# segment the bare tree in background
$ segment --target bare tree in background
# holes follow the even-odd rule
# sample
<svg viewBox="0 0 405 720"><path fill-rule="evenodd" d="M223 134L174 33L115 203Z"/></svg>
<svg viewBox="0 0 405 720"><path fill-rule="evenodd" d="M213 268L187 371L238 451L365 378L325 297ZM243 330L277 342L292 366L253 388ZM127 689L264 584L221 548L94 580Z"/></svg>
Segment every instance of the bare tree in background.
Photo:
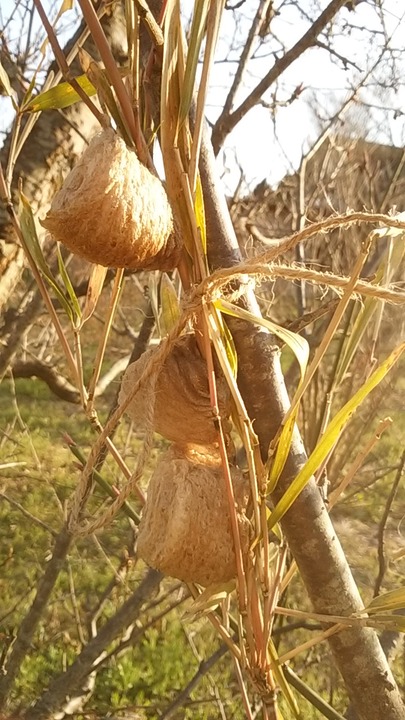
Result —
<svg viewBox="0 0 405 720"><path fill-rule="evenodd" d="M280 362L280 347L287 337L261 320L273 296L277 322L305 335L313 357L300 412L307 451L318 451L332 418L352 400L358 387L368 396L377 366L383 377L402 349L397 334L387 340L387 327L397 308L382 316L388 303L398 307L405 301L398 281L404 258L394 241L405 225L387 212L402 201L403 164L401 151L353 141L339 131L346 112L359 101L375 106L385 93L393 106L373 109L398 118L395 92L400 86L398 19L384 4L331 1L328 5L275 3L268 0L232 4L194 3L187 58L199 57L198 12L205 16L206 62L194 101L184 78L179 28L176 24L177 3L135 1L134 9L96 4L100 25L85 1L79 3L81 25L62 53L73 70L68 74L55 63L43 86L46 90L81 73L75 53L82 46L105 67L119 116L144 160L153 142L161 144L169 199L186 246L176 275L168 281L172 298L183 292L178 323L166 327L169 338L196 315L198 331L213 341L195 306L199 288L214 317L231 302L231 315L225 315L238 361L237 392L241 394L237 445L254 487L251 546L237 579L237 593L221 588L221 613L209 596L199 609L209 617L224 643L166 707L157 706L156 717L173 717L198 683L229 650L240 691L242 717L254 717L254 696L265 718L280 718L277 699L280 690L288 718L297 712L290 684L326 717L341 717L334 707L305 684L285 663L327 640L357 718L398 720L405 714L401 696L374 628L384 627L383 613L403 607L403 598L395 594L366 610L337 537L319 486L332 482L331 509L348 484L373 450L377 440L352 445L346 458L337 433L329 451L310 466L297 428L287 439L288 455L276 443L289 412L289 400ZM82 152L100 117L100 107L87 97L86 101L34 114L22 112L7 135L0 159L4 176L0 228L2 245L0 295L3 310L0 372L41 376L56 393L82 406L84 420L102 440L92 438L91 462L70 437L66 442L82 468L83 493L73 492L67 511L58 497L59 526L41 521L41 512L27 508L6 479L2 502L41 528L53 547L46 567L32 576L32 597L20 597L2 615L18 626L2 656L1 705L29 719L61 718L84 709L94 696L98 676L124 654L144 641L145 633L185 602L190 591L198 608L200 588L161 585L162 577L156 570L132 570L134 539L144 493L138 488L115 518L124 550L115 554L111 577L90 605L76 594L72 560L83 543L100 543L95 531L109 528L87 520L103 511L98 492L116 499L117 469L107 481L102 470L106 454L128 483L133 479L123 447L113 445L113 426L105 439L99 409L86 391L97 384L105 349L85 355L99 331L69 324L38 273L40 293L25 266L20 220L12 209L19 177L34 213L43 218L60 180ZM214 161L250 113L262 109L277 140L279 117L287 109L299 119L307 88L292 72L311 54L343 69L347 84L340 106L324 116L318 108L323 130L297 169L274 190L265 182L247 199L237 191L228 209ZM120 303L121 274L116 272L110 299L104 299L93 274L86 303L100 293L111 362L117 345L126 359L131 350L126 336L136 338L134 360L150 340L155 318L162 335L168 322L167 297L156 274L130 276ZM58 583L68 583L76 637L62 672L48 670L46 683L22 697L24 664L37 653L37 642L49 618ZM18 5L28 28L26 47L11 42L9 19L3 18L2 57L4 91L22 109L34 101L26 96L36 59L33 26L34 11ZM211 75L212 86L232 69L220 111L212 122L210 100L219 97L213 89L206 108L212 131L202 130L210 44L214 45L217 26L223 29ZM277 612L295 615L294 563L313 609L299 614L296 628L277 623ZM282 279L256 295L244 287L241 273ZM373 218L365 210L375 211L387 227L370 253L365 246ZM67 263L77 297L90 269L73 258ZM396 478L385 508L388 519L403 469L394 444L391 472ZM198 163L205 218L198 214L197 186L189 179L191 203L182 183L193 176L193 160ZM213 307L209 281L229 269L219 293L225 304ZM385 557L386 523L379 528L379 588L386 573ZM267 516L273 512L282 527L271 558ZM43 239L43 255L56 277L57 267L54 244ZM319 638L279 645L292 631L305 629ZM187 107L177 128L178 156L172 154L169 131ZM135 299L145 316L141 328L129 309ZM274 457L281 465L269 495L267 491ZM369 314L362 314L351 292L363 293ZM293 366L286 375L291 396L299 379ZM206 266L199 264L199 239L207 239ZM83 364L96 365L89 386L83 382ZM309 466L315 474L298 489L297 481ZM291 43L285 28L299 24L302 29ZM385 620L390 631L401 627L400 615ZM370 28L358 26L360 12L369 12ZM106 94L97 86L102 113L106 110ZM365 404L372 418L383 420L375 406ZM342 432L356 406L342 414ZM358 439L366 422L362 417L354 426ZM399 363L393 372L392 383L399 382ZM115 77L112 63L126 67ZM311 234L310 224L319 222L319 232ZM90 537L81 538L87 521ZM125 584L136 577L135 591ZM48 28L54 53L58 49ZM287 548L294 562L287 564Z"/></svg>

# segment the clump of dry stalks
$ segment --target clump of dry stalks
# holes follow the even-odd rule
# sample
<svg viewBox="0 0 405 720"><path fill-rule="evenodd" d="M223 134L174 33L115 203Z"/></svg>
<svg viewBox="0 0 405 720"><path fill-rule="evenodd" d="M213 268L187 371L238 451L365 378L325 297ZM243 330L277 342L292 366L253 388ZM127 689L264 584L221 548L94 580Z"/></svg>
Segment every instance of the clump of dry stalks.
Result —
<svg viewBox="0 0 405 720"><path fill-rule="evenodd" d="M178 233L174 231L172 211L162 183L139 160L135 151L129 148L113 129L109 127L94 137L80 159L68 175L62 187L53 200L51 207L42 224L58 240L79 256L91 262L108 267L125 268L134 270L145 269L171 270L178 264L180 244Z"/></svg>

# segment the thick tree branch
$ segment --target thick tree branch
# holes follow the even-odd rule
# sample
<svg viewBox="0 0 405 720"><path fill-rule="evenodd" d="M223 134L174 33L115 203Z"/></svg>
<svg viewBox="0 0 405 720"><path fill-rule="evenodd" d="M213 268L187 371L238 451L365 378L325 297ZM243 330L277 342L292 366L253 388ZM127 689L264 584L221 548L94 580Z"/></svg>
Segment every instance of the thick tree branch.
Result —
<svg viewBox="0 0 405 720"><path fill-rule="evenodd" d="M25 720L47 720L53 717L54 712L60 708L66 701L67 697L75 694L91 672L95 669L94 665L102 653L120 634L126 628L136 620L146 599L150 597L151 593L157 591L162 575L157 571L150 569L134 592L113 616L106 622L97 635L84 648L69 668L55 678L43 695L25 714Z"/></svg>
<svg viewBox="0 0 405 720"><path fill-rule="evenodd" d="M282 525L311 601L316 612L339 615L347 615L362 610L363 604L346 559L314 479L313 478L282 520ZM229 318L228 322L233 335L239 359L238 384L258 436L263 457L267 457L269 443L278 430L289 407L289 400L280 363L280 355L272 336L246 322ZM336 663L344 679L347 690L360 720L401 720L405 715L405 708L376 634L372 629L355 626L329 638ZM201 180L204 193L210 263L213 268L233 266L240 258L239 248L216 171L212 148L205 135L203 142L200 163ZM291 452L273 498L276 503L284 494L306 460L306 454L297 429L292 440ZM245 299L251 311L260 314L253 292Z"/></svg>
<svg viewBox="0 0 405 720"><path fill-rule="evenodd" d="M38 587L36 595L30 608L19 627L16 638L6 665L4 674L0 674L0 708L5 709L8 696L21 665L25 657L30 650L34 634L41 619L64 563L72 541L72 536L65 526L56 538L51 558L46 565L46 569Z"/></svg>
<svg viewBox="0 0 405 720"><path fill-rule="evenodd" d="M11 365L11 370L15 378L27 378L36 377L46 383L53 394L65 401L76 404L80 403L80 395L77 389L62 375L53 367L46 363L37 359L30 360L17 360ZM97 384L94 395L98 397L102 395L119 374L125 370L129 363L131 355L118 359L109 370L102 376ZM137 346L138 342L136 342L135 347Z"/></svg>
<svg viewBox="0 0 405 720"><path fill-rule="evenodd" d="M11 367L14 378L27 378L36 377L44 381L52 392L58 397L68 402L76 404L80 402L80 397L79 393L75 387L53 367L38 359L15 361Z"/></svg>
<svg viewBox="0 0 405 720"><path fill-rule="evenodd" d="M277 60L271 69L242 103L232 113L224 109L214 126L212 133L212 142L215 154L219 152L227 136L242 119L260 100L262 96L290 65L296 60L309 48L315 44L318 36L332 20L341 7L346 4L346 0L333 0L312 24L308 30L295 45Z"/></svg>

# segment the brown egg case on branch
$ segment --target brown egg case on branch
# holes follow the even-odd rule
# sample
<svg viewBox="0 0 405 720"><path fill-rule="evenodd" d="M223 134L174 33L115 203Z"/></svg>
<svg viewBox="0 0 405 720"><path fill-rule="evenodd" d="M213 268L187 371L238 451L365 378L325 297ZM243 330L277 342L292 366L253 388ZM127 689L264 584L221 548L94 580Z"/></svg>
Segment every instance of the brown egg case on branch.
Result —
<svg viewBox="0 0 405 720"><path fill-rule="evenodd" d="M178 263L181 246L179 235L174 229L172 211L162 182L140 162L134 150L129 148L112 128L104 130L94 137L54 198L51 207L42 224L55 238L76 254L88 261L108 267L155 270L173 270Z"/></svg>
<svg viewBox="0 0 405 720"><path fill-rule="evenodd" d="M207 444L215 442L218 438L210 398L206 363L200 354L194 333L189 333L182 336L175 342L168 356L158 372L155 388L154 403L154 429L168 440L182 444L186 443ZM129 366L123 377L119 399L121 403L129 394L149 363L153 361L157 349L153 348L144 353L139 360ZM138 429L145 429L145 417L147 409L152 401L150 384L146 382L135 395L126 411ZM222 374L217 373L216 381L219 411L225 433L230 429L229 417L231 410L231 398L228 386Z"/></svg>
<svg viewBox="0 0 405 720"><path fill-rule="evenodd" d="M162 457L151 478L139 528L138 543L138 555L149 565L165 574L187 582L195 582L206 587L215 583L226 582L236 577L236 561L227 493L219 455L215 448L201 448L196 453L190 448L173 445ZM242 550L247 552L249 540L249 523L245 515L248 496L248 483L242 472L236 467L230 467Z"/></svg>

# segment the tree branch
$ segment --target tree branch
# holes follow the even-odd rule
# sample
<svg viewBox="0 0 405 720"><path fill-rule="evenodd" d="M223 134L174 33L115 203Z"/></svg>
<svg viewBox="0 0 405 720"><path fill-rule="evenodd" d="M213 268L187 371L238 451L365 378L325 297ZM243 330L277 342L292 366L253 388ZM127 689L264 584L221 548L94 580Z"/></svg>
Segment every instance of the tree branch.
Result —
<svg viewBox="0 0 405 720"><path fill-rule="evenodd" d="M56 677L42 696L24 715L25 720L47 720L53 717L53 713L65 703L68 696L74 695L95 668L95 663L102 653L118 636L128 625L133 623L137 618L145 601L151 593L157 590L162 577L161 573L149 568L138 587L114 615L106 622L97 635L84 648L67 670Z"/></svg>
<svg viewBox="0 0 405 720"><path fill-rule="evenodd" d="M14 378L27 378L36 377L44 381L51 391L58 397L68 402L76 404L80 402L80 395L76 388L64 377L57 372L55 368L38 359L30 360L18 360L13 363L11 367Z"/></svg>
<svg viewBox="0 0 405 720"><path fill-rule="evenodd" d="M361 611L363 604L346 559L314 479L312 479L285 516L281 523L315 611L319 613L345 615ZM289 408L289 400L280 363L280 354L273 339L269 334L247 322L227 318L238 354L238 384L259 440L263 458L267 458L269 443L278 430ZM401 720L405 715L405 708L376 634L373 629L356 626L328 638L337 665L344 679L347 690L360 720ZM231 267L240 260L240 253L224 196L221 191L212 148L205 133L201 150L200 171L205 203L209 259L212 267ZM300 435L295 429L290 454L273 496L276 503L286 491L307 459ZM260 314L255 296L251 293L244 300L254 314Z"/></svg>
<svg viewBox="0 0 405 720"><path fill-rule="evenodd" d="M315 44L318 36L331 21L341 7L345 5L347 0L332 0L318 18L313 22L308 30L292 48L283 54L281 58L277 59L271 69L242 103L231 113L223 111L214 126L212 133L212 142L215 154L219 152L227 136L248 112L253 107L259 102L262 96L284 71L308 49Z"/></svg>
<svg viewBox="0 0 405 720"><path fill-rule="evenodd" d="M72 542L72 536L65 526L58 535L55 541L51 558L46 565L46 569L38 587L36 595L32 604L20 626L3 674L0 675L0 708L5 709L8 696L21 665L30 648L35 631L47 605Z"/></svg>

